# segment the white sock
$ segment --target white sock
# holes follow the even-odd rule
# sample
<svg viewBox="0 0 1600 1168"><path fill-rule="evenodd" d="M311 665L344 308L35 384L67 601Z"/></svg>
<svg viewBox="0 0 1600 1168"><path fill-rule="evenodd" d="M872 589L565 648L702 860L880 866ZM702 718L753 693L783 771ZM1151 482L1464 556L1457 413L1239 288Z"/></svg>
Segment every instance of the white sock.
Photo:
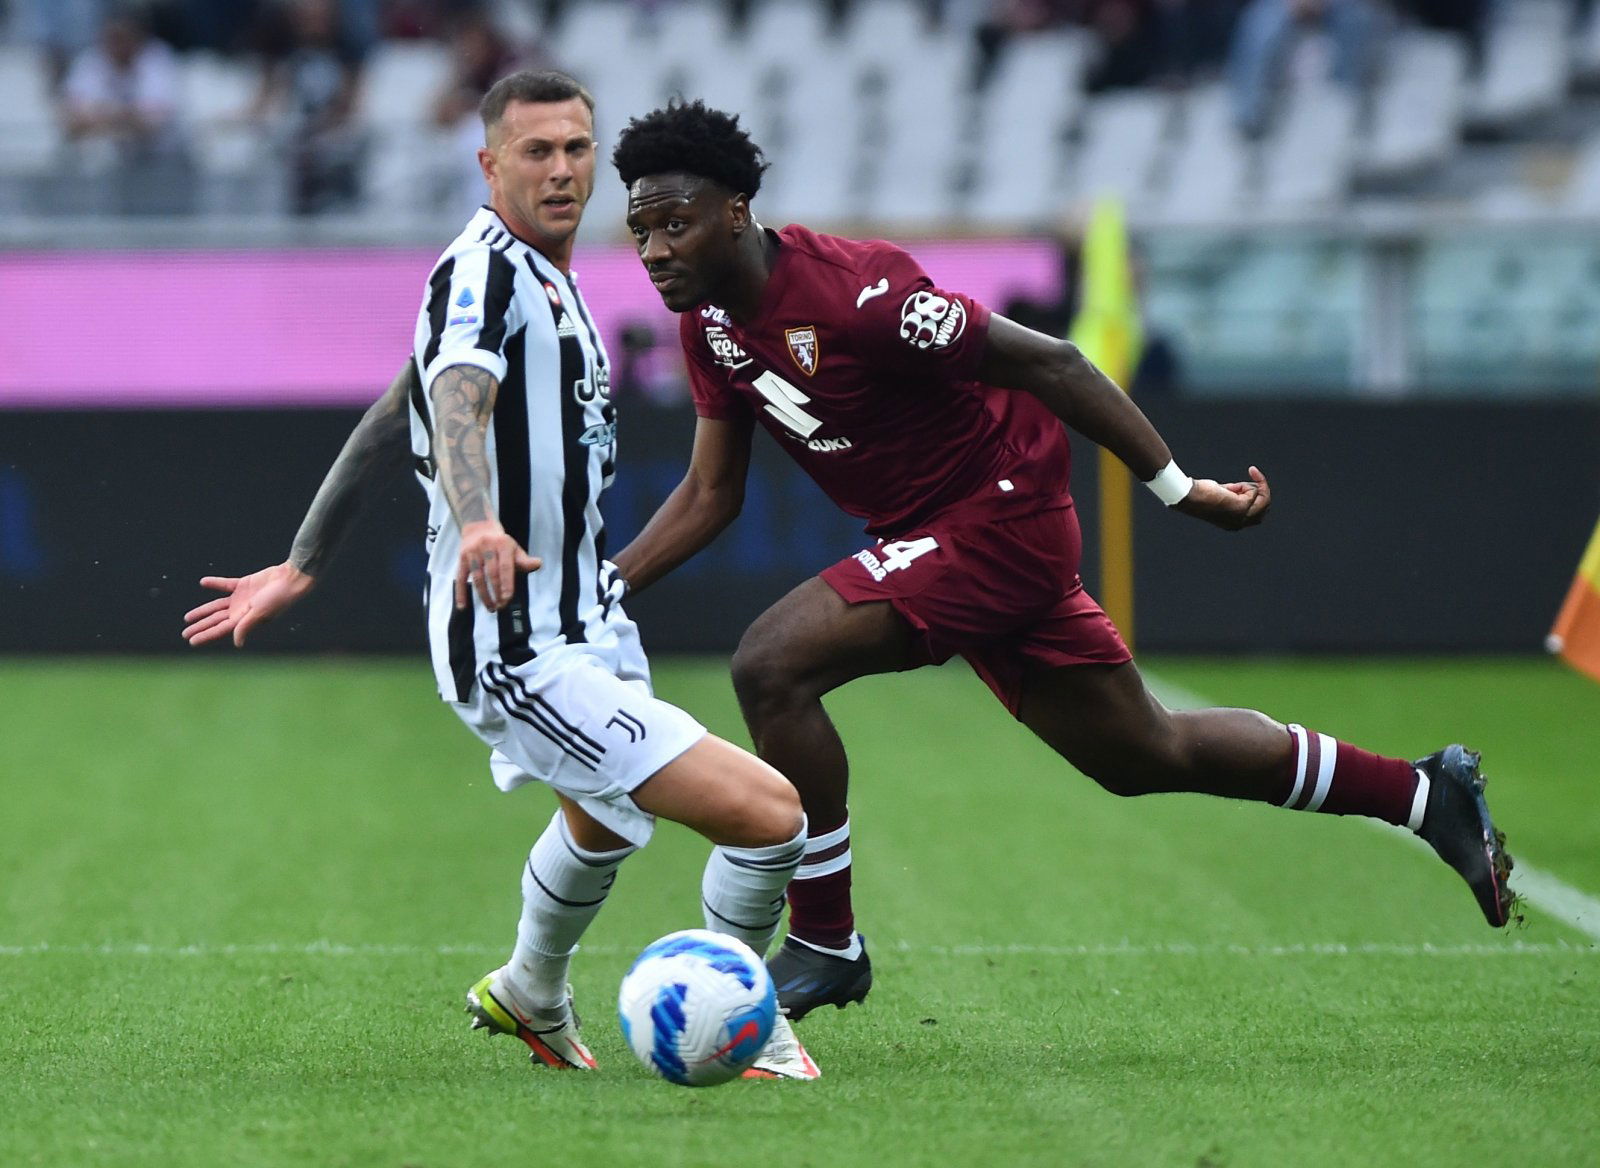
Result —
<svg viewBox="0 0 1600 1168"><path fill-rule="evenodd" d="M589 852L573 840L563 814L559 810L531 850L522 875L523 906L515 949L505 969L505 979L519 1008L542 1010L558 1006L565 1001L569 962L578 941L603 904L615 880L618 867L636 848L632 846L608 852Z"/></svg>
<svg viewBox="0 0 1600 1168"><path fill-rule="evenodd" d="M708 859L703 878L702 891L706 928L739 938L763 957L781 923L787 886L804 854L806 835L804 821L794 839L775 845L757 848L715 847Z"/></svg>
<svg viewBox="0 0 1600 1168"><path fill-rule="evenodd" d="M1431 789L1431 780L1423 770L1418 767L1415 771L1418 781L1406 827L1414 833L1419 832L1422 826Z"/></svg>
<svg viewBox="0 0 1600 1168"><path fill-rule="evenodd" d="M804 945L822 953L848 960L857 960L864 951L860 933L853 933L849 943L842 947L833 947L820 944L791 935L791 939L796 943Z"/></svg>

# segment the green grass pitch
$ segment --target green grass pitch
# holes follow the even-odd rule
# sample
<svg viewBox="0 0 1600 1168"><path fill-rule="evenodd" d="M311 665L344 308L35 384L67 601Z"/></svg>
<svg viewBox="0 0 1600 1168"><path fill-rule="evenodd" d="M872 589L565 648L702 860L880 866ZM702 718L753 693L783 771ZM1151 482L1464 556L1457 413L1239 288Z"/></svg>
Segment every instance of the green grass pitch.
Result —
<svg viewBox="0 0 1600 1168"><path fill-rule="evenodd" d="M866 1007L816 1015L799 1029L826 1076L816 1084L744 1083L697 1092L655 1081L626 1053L614 1020L614 990L631 955L661 932L698 923L699 840L670 825L626 869L574 967L599 1074L535 1072L517 1043L468 1033L462 992L509 947L522 857L553 808L545 792L495 793L479 746L434 697L424 661L265 660L215 653L179 661L0 661L0 1164L61 1166L454 1165L1138 1165L1593 1164L1600 1160L1600 951L1592 939L1537 907L1506 937L1484 927L1466 889L1430 855L1363 823L1184 796L1116 800L1074 773L1016 727L963 666L857 683L829 702L853 752L858 906L879 979ZM1600 796L1594 760L1600 689L1546 661L1262 662L1173 660L1147 666L1162 681L1219 702L1255 706L1391 754L1418 755L1457 738L1484 750L1492 803L1516 854L1592 897L1600 891ZM724 735L743 741L722 663L661 661L657 687Z"/></svg>

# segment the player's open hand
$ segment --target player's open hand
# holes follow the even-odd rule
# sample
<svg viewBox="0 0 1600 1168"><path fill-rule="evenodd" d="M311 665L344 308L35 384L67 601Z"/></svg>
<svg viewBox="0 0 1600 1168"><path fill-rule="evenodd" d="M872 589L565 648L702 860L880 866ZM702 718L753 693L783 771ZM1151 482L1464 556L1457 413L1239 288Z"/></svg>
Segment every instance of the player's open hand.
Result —
<svg viewBox="0 0 1600 1168"><path fill-rule="evenodd" d="M1271 492L1266 478L1257 467L1251 466L1248 471L1252 481L1222 484L1210 479L1196 479L1188 495L1173 506L1175 510L1200 518L1227 530L1237 530L1258 524L1264 519L1271 503Z"/></svg>
<svg viewBox="0 0 1600 1168"><path fill-rule="evenodd" d="M528 553L493 520L481 520L464 525L462 532L462 543L454 591L455 604L458 609L469 606L472 591L476 591L479 599L489 611L496 612L509 603L514 593L516 574L537 571L542 565L542 560Z"/></svg>
<svg viewBox="0 0 1600 1168"><path fill-rule="evenodd" d="M250 632L258 625L271 619L294 604L314 586L314 580L287 561L240 578L204 576L199 584L225 594L187 612L182 635L191 646L199 646L231 634L235 647L243 647Z"/></svg>

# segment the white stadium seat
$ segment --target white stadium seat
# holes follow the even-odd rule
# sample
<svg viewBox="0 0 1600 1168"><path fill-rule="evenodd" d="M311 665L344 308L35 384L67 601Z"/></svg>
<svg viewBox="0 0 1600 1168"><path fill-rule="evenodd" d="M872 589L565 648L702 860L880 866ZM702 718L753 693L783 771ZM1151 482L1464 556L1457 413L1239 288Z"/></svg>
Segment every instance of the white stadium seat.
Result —
<svg viewBox="0 0 1600 1168"><path fill-rule="evenodd" d="M1161 205L1164 216L1170 220L1203 222L1233 216L1244 207L1250 170L1250 151L1236 130L1227 93L1219 83L1193 89L1185 96L1181 110L1181 134L1172 156Z"/></svg>
<svg viewBox="0 0 1600 1168"><path fill-rule="evenodd" d="M765 0L747 18L744 52L749 60L765 63L780 57L801 65L826 48L837 47L828 28L826 12L819 0Z"/></svg>
<svg viewBox="0 0 1600 1168"><path fill-rule="evenodd" d="M580 4L569 4L548 45L555 62L577 74L592 73L612 59L612 55L642 36L638 9L626 0L585 0Z"/></svg>
<svg viewBox="0 0 1600 1168"><path fill-rule="evenodd" d="M1132 90L1095 97L1085 107L1082 141L1070 167L1071 188L1079 200L1089 200L1104 194L1115 194L1135 206L1153 197L1158 167L1174 116L1174 98L1162 91Z"/></svg>
<svg viewBox="0 0 1600 1168"><path fill-rule="evenodd" d="M62 138L49 95L48 75L41 55L31 47L20 45L0 45L0 174L27 174L48 170L57 158Z"/></svg>
<svg viewBox="0 0 1600 1168"><path fill-rule="evenodd" d="M970 218L1018 225L1035 224L1053 219L1065 209L1068 194L1064 188L1066 141L1078 118L1084 101L1083 82L1091 46L1087 35L1070 31L1035 35L1006 46L984 91L980 94L973 124L971 163L979 177L968 192L967 213Z"/></svg>
<svg viewBox="0 0 1600 1168"><path fill-rule="evenodd" d="M656 53L664 60L678 66L695 66L707 71L738 70L742 67L731 50L734 45L726 5L708 0L677 0L659 6L650 39Z"/></svg>
<svg viewBox="0 0 1600 1168"><path fill-rule="evenodd" d="M818 226L841 226L855 215L859 197L862 106L856 95L858 73L847 55L827 52L811 60L772 65L772 84L781 91L784 109L769 138L758 138L772 164L758 208L764 220L776 223L799 220Z"/></svg>
<svg viewBox="0 0 1600 1168"><path fill-rule="evenodd" d="M1350 186L1356 122L1356 99L1347 89L1327 82L1301 82L1288 95L1285 109L1264 150L1261 198L1263 205L1276 209L1333 209L1345 200Z"/></svg>
<svg viewBox="0 0 1600 1168"><path fill-rule="evenodd" d="M362 116L369 124L387 126L421 126L431 122L433 103L452 74L449 50L442 44L420 41L390 41L381 43L368 58L361 73L358 104Z"/></svg>
<svg viewBox="0 0 1600 1168"><path fill-rule="evenodd" d="M847 51L856 56L880 59L892 57L902 63L916 59L920 49L928 40L932 30L924 7L915 0L872 0L854 4L841 32Z"/></svg>
<svg viewBox="0 0 1600 1168"><path fill-rule="evenodd" d="M1483 129L1503 129L1531 115L1554 109L1566 91L1571 69L1569 38L1570 8L1560 0L1519 0L1504 6L1490 31L1483 74L1469 100L1468 113L1470 124Z"/></svg>
<svg viewBox="0 0 1600 1168"><path fill-rule="evenodd" d="M972 69L970 45L940 42L925 49L915 71L880 62L881 85L863 143L863 186L858 214L899 229L934 229L954 214L957 172L962 160L971 105L966 83Z"/></svg>
<svg viewBox="0 0 1600 1168"><path fill-rule="evenodd" d="M1401 32L1389 50L1389 66L1374 92L1371 130L1358 150L1357 169L1364 178L1389 178L1410 174L1445 161L1458 145L1465 101L1469 50L1459 34L1415 29Z"/></svg>

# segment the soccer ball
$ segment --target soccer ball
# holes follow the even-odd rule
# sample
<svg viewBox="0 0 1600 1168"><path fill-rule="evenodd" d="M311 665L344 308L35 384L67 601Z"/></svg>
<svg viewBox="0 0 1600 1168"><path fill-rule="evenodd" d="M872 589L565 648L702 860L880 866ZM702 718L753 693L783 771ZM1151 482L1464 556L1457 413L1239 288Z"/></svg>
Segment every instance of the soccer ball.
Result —
<svg viewBox="0 0 1600 1168"><path fill-rule="evenodd" d="M768 1042L777 1012L775 989L763 961L750 947L733 937L702 929L689 929L666 935L643 949L621 982L618 1006L621 1029L631 1049L644 1065L671 1082L687 1086L711 1086L736 1078L754 1062Z"/></svg>

